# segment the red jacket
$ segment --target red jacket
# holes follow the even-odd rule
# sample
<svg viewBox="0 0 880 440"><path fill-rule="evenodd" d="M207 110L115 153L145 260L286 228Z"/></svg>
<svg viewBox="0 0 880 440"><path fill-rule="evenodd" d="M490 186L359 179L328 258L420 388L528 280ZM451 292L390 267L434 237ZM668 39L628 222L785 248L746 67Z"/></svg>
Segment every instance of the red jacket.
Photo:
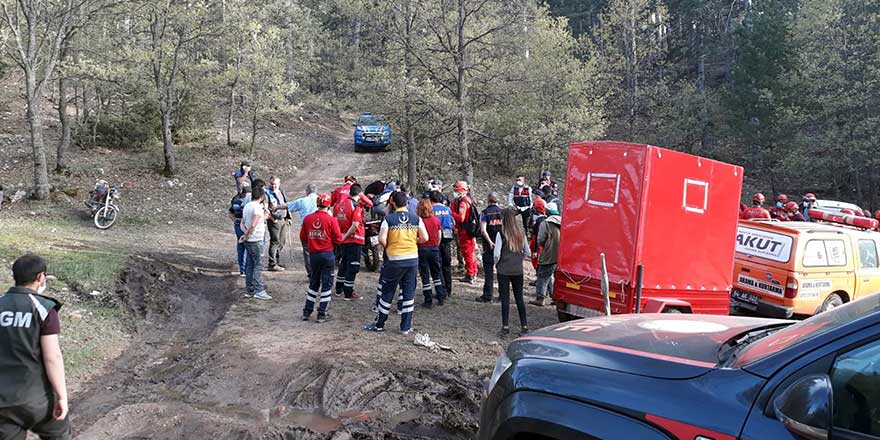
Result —
<svg viewBox="0 0 880 440"><path fill-rule="evenodd" d="M740 213L740 219L746 220L755 219L771 219L770 214L767 210L759 206L754 206L747 208Z"/></svg>
<svg viewBox="0 0 880 440"><path fill-rule="evenodd" d="M334 246L341 243L342 237L337 221L328 213L319 210L305 217L300 233L300 239L307 243L309 253L333 252Z"/></svg>
<svg viewBox="0 0 880 440"><path fill-rule="evenodd" d="M331 206L335 206L339 201L344 200L349 198L350 190L352 183L345 183L334 190L331 194Z"/></svg>
<svg viewBox="0 0 880 440"><path fill-rule="evenodd" d="M334 216L339 226L340 231L344 234L347 232L353 223L357 222L358 225L354 233L342 242L344 244L358 244L363 245L365 241L364 210L360 203L354 203L349 197L334 204Z"/></svg>
<svg viewBox="0 0 880 440"><path fill-rule="evenodd" d="M428 234L428 241L417 246L419 247L436 247L440 245L441 237L441 227L440 220L434 216L422 218L421 219L424 224Z"/></svg>
<svg viewBox="0 0 880 440"><path fill-rule="evenodd" d="M470 235L464 230L463 226L466 222L470 214L470 210L475 208L473 206L473 199L469 196L463 196L462 198L453 200L451 208L453 218L455 222L455 226L460 236L462 234Z"/></svg>

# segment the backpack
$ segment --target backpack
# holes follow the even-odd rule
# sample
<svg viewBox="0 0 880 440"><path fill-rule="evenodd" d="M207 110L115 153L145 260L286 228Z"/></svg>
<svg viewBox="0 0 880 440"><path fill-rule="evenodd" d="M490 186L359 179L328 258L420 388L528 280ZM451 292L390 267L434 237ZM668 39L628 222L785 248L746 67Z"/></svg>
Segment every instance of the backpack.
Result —
<svg viewBox="0 0 880 440"><path fill-rule="evenodd" d="M472 198L468 197L468 202L470 206L468 216L465 221L461 226L463 230L473 237L479 237L481 232L480 223L480 218L478 210L476 206L476 201ZM460 206L461 200L457 200L455 207L456 211Z"/></svg>

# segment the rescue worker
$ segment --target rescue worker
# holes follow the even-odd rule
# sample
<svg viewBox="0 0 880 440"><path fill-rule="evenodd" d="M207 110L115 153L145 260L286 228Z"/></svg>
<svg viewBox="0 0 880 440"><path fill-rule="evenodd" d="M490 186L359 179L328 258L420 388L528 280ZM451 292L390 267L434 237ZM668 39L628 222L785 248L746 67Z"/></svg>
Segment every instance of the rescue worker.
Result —
<svg viewBox="0 0 880 440"><path fill-rule="evenodd" d="M787 217L787 213L785 209L785 205L789 202L787 195L783 194L779 194L776 199L775 206L768 210L770 214L772 219L779 219L785 217Z"/></svg>
<svg viewBox="0 0 880 440"><path fill-rule="evenodd" d="M350 189L353 184L357 183L357 179L353 176L348 175L344 177L344 183L340 186L335 189L331 194L331 206L335 206L336 203L349 197Z"/></svg>
<svg viewBox="0 0 880 440"><path fill-rule="evenodd" d="M537 270L538 264L538 258L541 251L540 247L537 244L537 238L541 222L542 223L547 217L546 210L546 204L544 200L540 198L536 198L533 204L533 210L534 214L532 218L532 227L530 245L532 252L531 260L533 268Z"/></svg>
<svg viewBox="0 0 880 440"><path fill-rule="evenodd" d="M481 212L480 225L482 241L482 259L484 271L484 283L482 295L476 298L476 302L491 302L493 297L493 290L495 281L494 272L495 261L494 256L494 246L495 238L501 231L501 218L502 210L498 205L498 195L493 192L488 194L487 199L488 206Z"/></svg>
<svg viewBox="0 0 880 440"><path fill-rule="evenodd" d="M240 163L240 168L233 174L234 178L237 192L240 192L243 184L247 184L252 187L254 182L254 175L251 166L250 162L246 160L242 160Z"/></svg>
<svg viewBox="0 0 880 440"><path fill-rule="evenodd" d="M790 201L785 204L784 208L786 215L786 221L806 221L802 214L800 213L799 208L797 203L793 201Z"/></svg>
<svg viewBox="0 0 880 440"><path fill-rule="evenodd" d="M44 259L36 255L28 254L17 259L12 266L13 277L15 285L0 297L0 439L25 440L28 430L43 439L66 440L71 438L71 427L68 417L68 399L63 356L59 344L60 325L59 316L60 302L42 295L46 288L47 278L47 265Z"/></svg>
<svg viewBox="0 0 880 440"><path fill-rule="evenodd" d="M245 198L250 197L251 189L249 184L242 184L240 192L230 201L229 215L234 223L234 231L236 236L237 252L237 261L239 269L239 275L245 278L246 253L244 244L238 241L243 234L241 223L244 206L246 205Z"/></svg>
<svg viewBox="0 0 880 440"><path fill-rule="evenodd" d="M361 257L365 243L365 210L371 209L371 204L367 206L361 201L362 187L358 184L353 184L350 188L348 199L337 202L333 207L334 216L339 225L341 231L345 231L339 248L339 252L342 258L336 280L336 295L344 295L346 301L363 299L360 295L354 294L354 289L356 277L359 272L361 263Z"/></svg>
<svg viewBox="0 0 880 440"><path fill-rule="evenodd" d="M418 214L427 232L428 240L418 245L419 261L419 271L422 282L422 290L424 297L423 307L431 309L436 299L436 304L442 306L445 300L445 293L443 289L441 262L439 247L441 240L441 233L442 227L438 218L434 216L432 202L428 199L422 199L417 208Z"/></svg>
<svg viewBox="0 0 880 440"><path fill-rule="evenodd" d="M400 305L401 318L400 333L406 335L411 334L415 299L416 279L418 268L418 244L428 241L427 230L419 218L410 216L407 209L407 195L402 192L394 192L389 202L394 210L384 218L380 229L379 242L385 249L386 257L380 275L379 286L381 293L377 306L378 313L374 322L364 327L366 331L383 332L392 303L398 293L398 287L402 286L403 299Z"/></svg>
<svg viewBox="0 0 880 440"><path fill-rule="evenodd" d="M752 206L741 212L740 219L747 220L761 220L765 219L767 220L771 219L770 214L767 210L762 207L766 197L760 193L754 193L752 200Z"/></svg>
<svg viewBox="0 0 880 440"><path fill-rule="evenodd" d="M529 224L533 202L533 193L531 188L526 183L525 176L519 175L508 196L508 205L516 208L521 218L524 231L529 231Z"/></svg>
<svg viewBox="0 0 880 440"><path fill-rule="evenodd" d="M556 269L560 238L561 218L557 207L555 203L548 203L546 209L549 215L541 224L537 234L536 245L541 248L540 254L538 256L538 265L536 273L536 299L530 302L532 305L546 306L546 297L551 297L552 291L552 282Z"/></svg>
<svg viewBox="0 0 880 440"><path fill-rule="evenodd" d="M267 229L269 233L268 266L268 271L283 271L287 268L280 264L281 253L285 246L287 241L291 220L287 203L287 199L281 187L281 182L280 178L273 176L270 179L266 194L269 205L270 217L268 218Z"/></svg>
<svg viewBox="0 0 880 440"><path fill-rule="evenodd" d="M806 221L810 222L814 221L809 214L810 209L815 208L817 203L817 198L815 194L811 193L807 193L802 197L801 210L802 214Z"/></svg>
<svg viewBox="0 0 880 440"><path fill-rule="evenodd" d="M305 218L317 210L317 187L313 184L307 184L305 190L305 196L287 203L289 213L298 213L301 223L301 229L304 222ZM307 242L301 240L303 258L307 274L311 278L311 265L309 261L309 256Z"/></svg>
<svg viewBox="0 0 880 440"><path fill-rule="evenodd" d="M316 322L325 322L331 318L327 312L332 296L333 271L335 264L334 247L342 242L343 237L336 220L331 214L331 196L327 194L320 194L315 201L319 210L307 216L300 232L301 241L307 242L310 258L312 276L309 281L309 287L303 313L303 321L309 320L317 302L318 304Z"/></svg>
<svg viewBox="0 0 880 440"><path fill-rule="evenodd" d="M477 264L475 254L476 242L474 233L467 230L466 223L468 223L472 215L472 211L476 212L477 209L475 201L469 194L469 185L464 181L457 181L453 188L455 197L451 205L453 218L455 222L459 248L464 261L465 277L462 281L472 285L475 283L475 279L477 272Z"/></svg>
<svg viewBox="0 0 880 440"><path fill-rule="evenodd" d="M454 239L454 222L451 211L448 206L444 203L444 196L438 191L431 191L430 198L433 207L434 215L440 222L441 226L441 242L439 248L441 260L443 287L447 297L451 297L452 270L451 265L452 258L451 249L451 245Z"/></svg>

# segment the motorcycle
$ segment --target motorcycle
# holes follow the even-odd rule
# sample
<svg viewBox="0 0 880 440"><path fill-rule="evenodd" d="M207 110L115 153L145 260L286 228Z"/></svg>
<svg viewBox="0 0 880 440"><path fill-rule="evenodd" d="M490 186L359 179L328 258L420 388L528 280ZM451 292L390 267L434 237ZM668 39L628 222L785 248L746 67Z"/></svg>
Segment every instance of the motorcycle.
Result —
<svg viewBox="0 0 880 440"><path fill-rule="evenodd" d="M104 230L113 226L117 220L120 209L115 203L121 196L120 190L115 186L111 186L104 180L97 181L94 189L90 192L91 198L84 203L90 210L95 226L99 229Z"/></svg>
<svg viewBox="0 0 880 440"><path fill-rule="evenodd" d="M365 243L363 247L363 256L365 265L368 270L372 272L378 271L381 265L382 255L382 248L379 242L379 231L382 221L379 220L365 222Z"/></svg>

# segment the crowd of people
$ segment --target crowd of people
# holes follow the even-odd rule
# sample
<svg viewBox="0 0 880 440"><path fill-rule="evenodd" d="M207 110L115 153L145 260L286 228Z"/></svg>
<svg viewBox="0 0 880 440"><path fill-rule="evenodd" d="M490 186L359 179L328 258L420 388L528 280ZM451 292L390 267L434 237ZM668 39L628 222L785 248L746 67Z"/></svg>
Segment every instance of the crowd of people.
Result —
<svg viewBox="0 0 880 440"><path fill-rule="evenodd" d="M768 209L764 207L767 198L761 193L755 193L752 198L752 205L747 207L744 203L740 207L740 219L749 220L775 220L784 222L791 221L804 221L808 222L815 221L810 217L809 210L818 208L816 195L808 192L803 196L800 204L792 200L785 194L776 195L775 205ZM873 218L880 220L880 210L873 214L867 209L860 209L844 208L840 210L841 214L849 215L858 217Z"/></svg>
<svg viewBox="0 0 880 440"><path fill-rule="evenodd" d="M374 181L364 188L354 176L345 176L343 184L327 193L318 193L315 184L306 184L304 196L291 200L286 197L278 177L272 176L266 181L255 177L249 162L244 161L234 174L236 193L228 208L238 242L237 257L238 273L245 278L246 296L261 300L272 300L262 280L263 260L265 254L267 271L285 271L280 259L282 250L290 244L292 222L297 217L301 225L299 236L304 264L309 281L302 318L324 322L330 319L329 306L334 295L350 302L363 299L357 292L357 278L365 251L373 245L367 235L367 224L379 224L375 239L384 252L374 304L375 319L364 330L382 332L393 308L400 316L400 332L405 335L411 333L419 278L423 299L420 306L425 309L444 305L454 290L452 276L453 242L457 247L464 284L477 285L477 241L481 242L484 277L482 294L475 299L479 302L501 301L502 334L509 333L509 309L512 296L517 308L522 333L528 332L524 285L524 261L530 260L537 273L533 305L544 306L552 301L552 278L556 268L561 223L558 188L548 172L542 173L536 190L526 184L526 176L518 176L508 195L506 208L501 207L498 193L487 193L485 206L482 210L468 183L461 180L452 185L452 198L445 195L442 180L431 179L422 193L417 195L398 182ZM499 295L494 297L496 281Z"/></svg>

